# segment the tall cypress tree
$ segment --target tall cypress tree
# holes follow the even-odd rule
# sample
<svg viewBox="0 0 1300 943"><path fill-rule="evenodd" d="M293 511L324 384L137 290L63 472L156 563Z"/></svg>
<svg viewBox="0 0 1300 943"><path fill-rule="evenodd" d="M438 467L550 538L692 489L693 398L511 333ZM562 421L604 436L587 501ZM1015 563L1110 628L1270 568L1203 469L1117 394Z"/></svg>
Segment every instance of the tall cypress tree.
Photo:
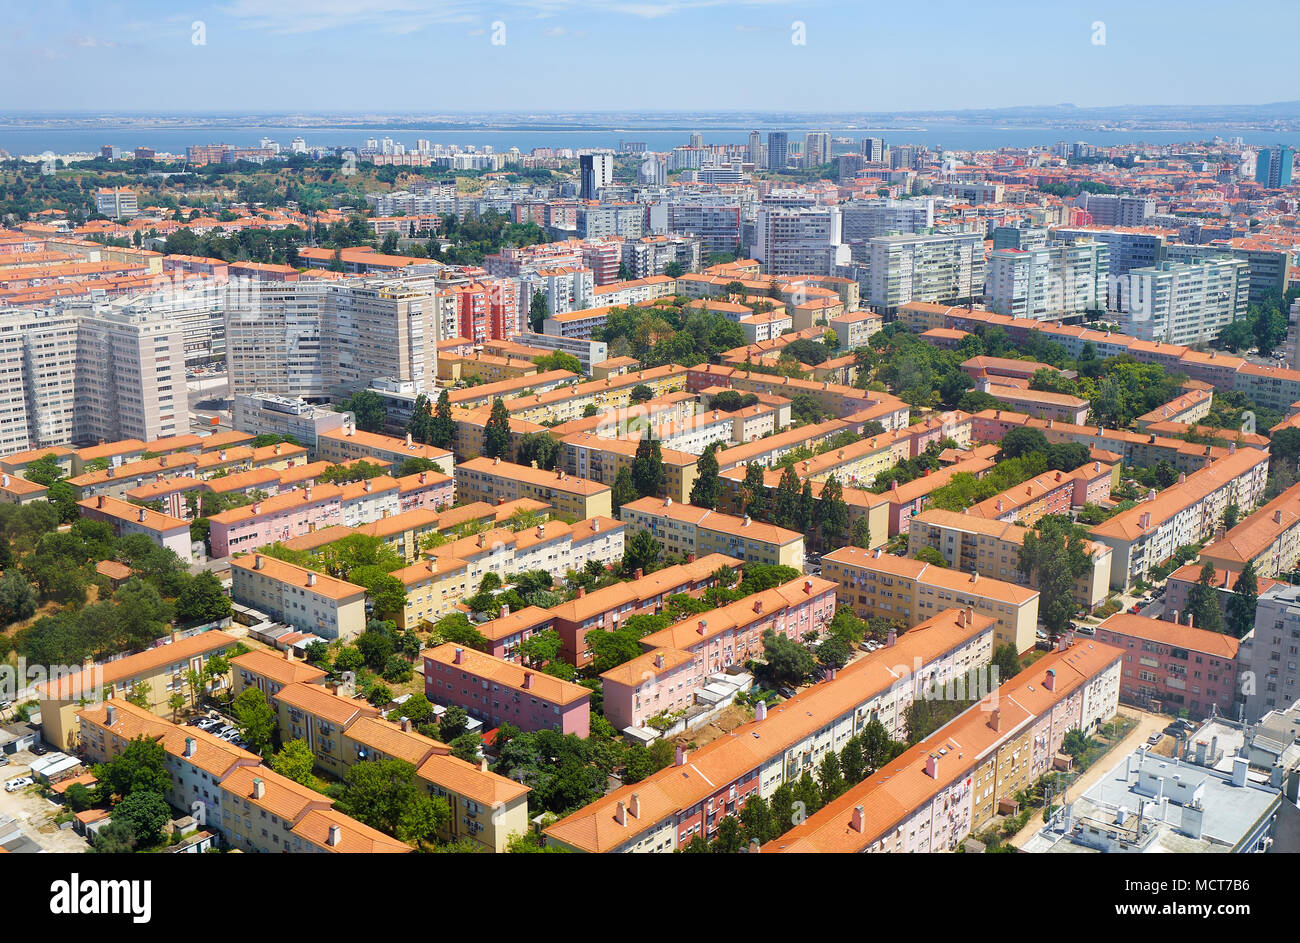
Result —
<svg viewBox="0 0 1300 943"><path fill-rule="evenodd" d="M1258 596L1258 583L1253 562L1247 561L1238 577L1232 594L1227 604L1226 632L1240 639L1254 627Z"/></svg>
<svg viewBox="0 0 1300 943"><path fill-rule="evenodd" d="M497 396L494 400L489 418L484 429L484 455L490 458L498 458L509 459L510 437L509 415L501 398Z"/></svg>

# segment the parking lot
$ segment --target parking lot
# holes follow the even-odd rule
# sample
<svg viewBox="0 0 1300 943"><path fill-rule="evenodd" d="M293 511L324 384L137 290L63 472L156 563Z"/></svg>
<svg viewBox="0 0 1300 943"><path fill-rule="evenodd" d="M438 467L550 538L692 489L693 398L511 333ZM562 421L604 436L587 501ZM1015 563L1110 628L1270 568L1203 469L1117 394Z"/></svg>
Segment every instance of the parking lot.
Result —
<svg viewBox="0 0 1300 943"><path fill-rule="evenodd" d="M215 710L210 710L206 714L194 716L187 721L187 725L195 727L234 745L242 749L248 750L248 745L239 735L239 731L230 718L224 716Z"/></svg>

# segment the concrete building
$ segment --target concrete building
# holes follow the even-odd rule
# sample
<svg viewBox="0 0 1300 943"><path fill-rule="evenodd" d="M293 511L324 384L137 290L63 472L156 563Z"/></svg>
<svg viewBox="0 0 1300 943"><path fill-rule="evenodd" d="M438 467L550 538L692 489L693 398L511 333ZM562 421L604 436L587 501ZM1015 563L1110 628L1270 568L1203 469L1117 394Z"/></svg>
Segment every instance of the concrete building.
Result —
<svg viewBox="0 0 1300 943"><path fill-rule="evenodd" d="M490 504L502 500L529 498L550 504L559 515L579 520L600 516L608 517L612 514L611 487L559 471L545 471L495 459L480 457L461 463L456 477L461 499L468 501L483 501Z"/></svg>
<svg viewBox="0 0 1300 943"><path fill-rule="evenodd" d="M914 301L953 305L981 297L985 280L985 265L982 234L919 235L881 235L868 242L869 274L866 289L867 303L881 312L892 312L902 305Z"/></svg>
<svg viewBox="0 0 1300 943"><path fill-rule="evenodd" d="M231 561L231 600L267 614L279 621L330 640L349 641L364 632L366 623L365 589L360 586L297 566L261 553L234 557Z"/></svg>
<svg viewBox="0 0 1300 943"><path fill-rule="evenodd" d="M991 621L952 608L912 628L889 645L851 663L826 682L807 689L770 711L765 706L756 712L755 720L693 752L680 749L673 765L639 782L614 791L544 829L546 844L591 853L672 853L698 835L711 840L723 818L737 813L751 794L769 798L779 786L815 769L827 751L837 751L872 719L879 719L891 737L904 737L906 707L932 684L943 686L988 662L993 646Z"/></svg>
<svg viewBox="0 0 1300 943"><path fill-rule="evenodd" d="M1013 796L1053 769L1066 733L1075 728L1087 733L1114 715L1118 704L1120 651L1088 640L1048 654L999 687L993 698L985 698L762 849L774 853L931 853L956 851L963 840L985 827Z"/></svg>
<svg viewBox="0 0 1300 943"><path fill-rule="evenodd" d="M122 701L138 690L146 692L149 713L156 715L171 714L170 699L174 693L190 694L186 673L191 669L201 672L207 661L213 657L225 655L238 641L233 636L217 631L207 631L183 639L173 636L168 642L131 655L100 663L88 659L80 671L61 673L35 686L41 713L42 734L46 742L60 749L76 749L79 744L78 711L88 702L99 701L111 690L113 699ZM213 679L212 686L218 690L227 684L227 678Z"/></svg>
<svg viewBox="0 0 1300 943"><path fill-rule="evenodd" d="M1300 698L1300 588L1280 585L1259 593L1254 630L1240 641L1238 672L1245 701L1245 715L1248 720L1257 719L1269 711L1286 707Z"/></svg>
<svg viewBox="0 0 1300 943"><path fill-rule="evenodd" d="M591 691L586 687L551 676L537 669L525 667L450 642L423 652L425 692L430 702L447 706L460 706L490 729L507 722L522 731L553 730L583 738L588 736Z"/></svg>
<svg viewBox="0 0 1300 943"><path fill-rule="evenodd" d="M1034 648L1038 617L1039 592L1013 583L981 576L978 571L965 573L911 559L853 547L846 547L823 555L823 574L839 584L839 600L862 618L880 617L910 624L921 621L931 613L954 607L971 607L975 612L994 619L997 645L1012 644L1019 654Z"/></svg>
<svg viewBox="0 0 1300 943"><path fill-rule="evenodd" d="M995 249L989 257L984 292L985 303L990 310L1011 316L1047 320L1082 317L1086 312L1104 310L1106 305L1109 264L1109 248L1103 243L1079 240L1073 243L1055 243L1032 249Z"/></svg>
<svg viewBox="0 0 1300 943"><path fill-rule="evenodd" d="M804 535L788 529L753 521L748 516L740 517L665 499L648 497L623 505L619 515L633 534L638 530L648 530L664 547L666 553L679 555L720 553L749 562L782 565L802 570L804 557Z"/></svg>
<svg viewBox="0 0 1300 943"><path fill-rule="evenodd" d="M1140 340L1185 345L1205 344L1216 338L1220 331L1235 320L1245 316L1249 299L1249 265L1241 259L1201 259L1185 263L1164 262L1155 267L1131 269L1120 285L1118 304L1121 330L1127 335Z"/></svg>
<svg viewBox="0 0 1300 943"><path fill-rule="evenodd" d="M1239 699L1237 677L1238 640L1228 635L1128 613L1116 613L1103 621L1096 631L1097 640L1125 650L1120 698L1145 709L1173 713L1185 710L1194 718L1202 718L1216 711L1226 716L1236 716Z"/></svg>

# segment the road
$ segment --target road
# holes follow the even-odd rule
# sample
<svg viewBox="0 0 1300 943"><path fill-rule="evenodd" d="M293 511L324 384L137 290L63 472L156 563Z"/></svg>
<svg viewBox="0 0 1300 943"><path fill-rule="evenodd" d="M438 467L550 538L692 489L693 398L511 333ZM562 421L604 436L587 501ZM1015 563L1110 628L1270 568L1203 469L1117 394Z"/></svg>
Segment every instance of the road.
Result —
<svg viewBox="0 0 1300 943"><path fill-rule="evenodd" d="M1084 773L1076 779L1066 791L1066 801L1074 801L1113 768L1120 759L1144 744L1152 733L1161 731L1171 722L1168 716L1150 713L1130 706L1120 706L1119 713L1127 717L1136 719L1138 723L1125 738L1117 743ZM1036 811L1025 827L1007 842L1015 847L1020 848L1041 829L1044 824L1040 811Z"/></svg>

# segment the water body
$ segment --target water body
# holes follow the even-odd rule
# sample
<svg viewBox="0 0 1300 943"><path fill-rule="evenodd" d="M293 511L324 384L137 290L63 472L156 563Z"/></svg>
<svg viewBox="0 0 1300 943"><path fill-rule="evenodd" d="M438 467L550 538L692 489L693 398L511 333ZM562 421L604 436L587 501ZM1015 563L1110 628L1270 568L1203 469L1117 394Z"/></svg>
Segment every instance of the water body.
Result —
<svg viewBox="0 0 1300 943"><path fill-rule="evenodd" d="M537 147L618 147L620 141L644 142L650 151L665 151L688 142L691 131L702 133L705 144L747 144L749 129L661 128L653 129L601 126L567 129L517 127L508 129L472 127L423 129L350 127L224 126L164 129L144 125L103 128L17 128L0 125L0 148L13 155L97 153L104 144L131 149L143 145L159 151L183 155L188 145L222 143L234 146L257 146L262 138L271 138L286 148L293 138L302 137L309 146L362 146L367 138L389 137L413 150L418 139L426 139L436 145L489 146L500 152L515 147L526 153ZM1273 132L1227 128L1216 130L1093 131L1076 128L1025 128L951 122L916 123L894 128L839 127L803 128L758 126L766 143L767 130L786 130L792 143L801 141L808 130L829 130L833 137L882 137L890 145L914 144L953 150L990 150L1002 147L1050 146L1059 141L1082 141L1101 146L1142 143L1168 144L1240 137L1249 145L1286 144L1300 148L1300 132Z"/></svg>

